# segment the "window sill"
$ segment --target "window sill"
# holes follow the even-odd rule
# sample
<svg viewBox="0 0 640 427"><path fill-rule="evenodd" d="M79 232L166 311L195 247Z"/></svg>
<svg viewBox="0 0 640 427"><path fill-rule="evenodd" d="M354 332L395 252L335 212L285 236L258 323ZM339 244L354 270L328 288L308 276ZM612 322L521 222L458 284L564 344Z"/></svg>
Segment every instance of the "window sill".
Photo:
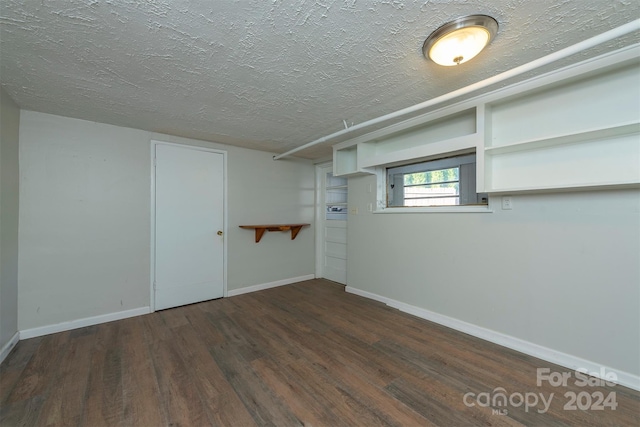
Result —
<svg viewBox="0 0 640 427"><path fill-rule="evenodd" d="M380 209L373 211L374 214L390 214L413 213L491 213L494 211L488 207L490 206L444 206L440 207L392 207Z"/></svg>

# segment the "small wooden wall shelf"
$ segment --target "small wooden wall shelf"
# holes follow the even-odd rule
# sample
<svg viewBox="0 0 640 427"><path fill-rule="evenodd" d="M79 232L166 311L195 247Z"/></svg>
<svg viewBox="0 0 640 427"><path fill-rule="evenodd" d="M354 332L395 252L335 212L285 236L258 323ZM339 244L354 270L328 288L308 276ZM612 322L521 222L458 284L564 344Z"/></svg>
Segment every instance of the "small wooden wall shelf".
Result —
<svg viewBox="0 0 640 427"><path fill-rule="evenodd" d="M258 243L266 231L287 231L291 230L291 240L294 240L300 231L304 226L308 226L311 225L306 223L304 224L279 224L257 225L241 225L238 227L245 229L255 229L255 242Z"/></svg>

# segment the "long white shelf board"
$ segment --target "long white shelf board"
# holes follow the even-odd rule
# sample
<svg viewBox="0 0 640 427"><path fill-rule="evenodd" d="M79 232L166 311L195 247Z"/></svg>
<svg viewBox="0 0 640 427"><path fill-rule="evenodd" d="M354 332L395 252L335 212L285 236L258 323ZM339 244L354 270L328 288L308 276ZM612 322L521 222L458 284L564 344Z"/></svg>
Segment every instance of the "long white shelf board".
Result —
<svg viewBox="0 0 640 427"><path fill-rule="evenodd" d="M485 147L485 153L493 155L504 154L535 149L581 142L591 141L597 139L605 139L613 137L640 133L640 123L636 122L628 122L611 126L589 129L575 133L569 133L548 138L539 138L496 146L489 146Z"/></svg>

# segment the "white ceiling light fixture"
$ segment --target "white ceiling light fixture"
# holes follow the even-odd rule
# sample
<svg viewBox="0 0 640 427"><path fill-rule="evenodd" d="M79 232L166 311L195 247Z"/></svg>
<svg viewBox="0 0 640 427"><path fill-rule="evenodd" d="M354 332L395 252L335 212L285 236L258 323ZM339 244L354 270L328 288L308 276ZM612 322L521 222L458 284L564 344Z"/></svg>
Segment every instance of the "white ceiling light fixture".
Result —
<svg viewBox="0 0 640 427"><path fill-rule="evenodd" d="M440 65L447 66L459 65L468 61L480 53L491 41L498 32L498 22L493 18L486 15L471 15L462 17L443 25L433 32L425 41L423 45L423 55Z"/></svg>

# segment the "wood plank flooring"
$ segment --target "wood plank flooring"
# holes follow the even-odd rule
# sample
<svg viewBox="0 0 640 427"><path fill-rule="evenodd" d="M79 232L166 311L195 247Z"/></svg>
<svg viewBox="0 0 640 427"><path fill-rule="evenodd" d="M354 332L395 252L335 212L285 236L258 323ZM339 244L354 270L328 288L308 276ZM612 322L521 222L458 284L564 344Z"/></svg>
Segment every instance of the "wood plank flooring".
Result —
<svg viewBox="0 0 640 427"><path fill-rule="evenodd" d="M621 386L579 388L573 375L566 387L553 387L546 381L540 386L536 386L536 369L546 367L558 374L569 370L396 311L379 303L343 292L345 287L323 280L314 280L243 295L200 303L143 316L21 341L0 367L0 426L299 426L464 426L471 425L514 426L525 425L640 426L640 393ZM590 409L600 394L605 397L614 392L616 408ZM568 410L571 393L581 396L576 402L585 409ZM510 399L505 406L493 397L501 391ZM540 396L550 403L547 411ZM517 394L531 403L528 408ZM494 406L483 405L489 397Z"/></svg>

